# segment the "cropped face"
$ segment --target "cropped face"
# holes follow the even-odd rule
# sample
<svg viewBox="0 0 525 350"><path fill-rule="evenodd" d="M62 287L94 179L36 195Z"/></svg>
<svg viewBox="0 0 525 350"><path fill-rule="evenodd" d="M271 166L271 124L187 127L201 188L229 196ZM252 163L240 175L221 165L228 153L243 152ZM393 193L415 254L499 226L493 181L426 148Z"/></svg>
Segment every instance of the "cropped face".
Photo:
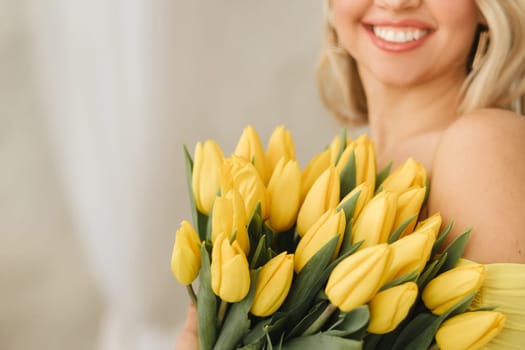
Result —
<svg viewBox="0 0 525 350"><path fill-rule="evenodd" d="M387 84L404 86L421 84L433 79L444 77L463 80L466 75L467 60L474 38L478 22L478 11L474 0L332 0L332 7L339 44L351 54L357 62L364 79L366 75Z"/></svg>

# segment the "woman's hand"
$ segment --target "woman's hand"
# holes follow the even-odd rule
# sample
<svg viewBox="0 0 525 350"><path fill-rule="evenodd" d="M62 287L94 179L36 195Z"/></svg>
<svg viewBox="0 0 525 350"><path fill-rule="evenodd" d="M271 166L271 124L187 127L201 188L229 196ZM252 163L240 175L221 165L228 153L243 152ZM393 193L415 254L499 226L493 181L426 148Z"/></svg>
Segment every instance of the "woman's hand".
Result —
<svg viewBox="0 0 525 350"><path fill-rule="evenodd" d="M197 319L197 315L195 306L192 303L189 307L185 324L179 336L176 347L176 350L198 350L199 348L198 342Z"/></svg>

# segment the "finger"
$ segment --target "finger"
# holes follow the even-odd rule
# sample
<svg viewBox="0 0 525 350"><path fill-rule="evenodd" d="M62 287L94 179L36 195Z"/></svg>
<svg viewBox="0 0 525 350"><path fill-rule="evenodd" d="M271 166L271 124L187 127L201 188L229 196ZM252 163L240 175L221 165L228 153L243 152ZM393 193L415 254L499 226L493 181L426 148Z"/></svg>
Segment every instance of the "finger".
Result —
<svg viewBox="0 0 525 350"><path fill-rule="evenodd" d="M196 309L194 305L190 305L187 314L186 321L178 339L176 349L179 350L198 350L198 345L197 316Z"/></svg>

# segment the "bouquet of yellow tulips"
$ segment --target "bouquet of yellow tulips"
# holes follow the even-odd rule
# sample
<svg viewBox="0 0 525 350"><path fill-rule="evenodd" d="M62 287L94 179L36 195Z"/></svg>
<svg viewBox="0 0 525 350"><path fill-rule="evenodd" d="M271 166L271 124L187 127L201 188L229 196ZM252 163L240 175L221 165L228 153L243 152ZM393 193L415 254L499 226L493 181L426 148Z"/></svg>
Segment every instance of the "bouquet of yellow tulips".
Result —
<svg viewBox="0 0 525 350"><path fill-rule="evenodd" d="M289 131L283 127L276 128L264 149L256 131L250 126L245 128L232 155L227 158L214 140L197 143L193 157L185 147L193 222L183 221L175 237L171 268L178 281L186 286L197 308L200 350L261 349L419 349L477 349L491 340L502 328L505 316L489 307L473 309L471 303L484 281L485 266L460 260L469 234L467 230L446 247L441 247L452 225L443 228L439 212L424 219L421 214L428 192L427 174L422 165L411 158L392 172L389 166L378 172L373 144L365 134L352 141L344 132L334 138L327 148L312 158L303 171L296 159L294 141ZM198 292L194 291L192 284L198 277Z"/></svg>

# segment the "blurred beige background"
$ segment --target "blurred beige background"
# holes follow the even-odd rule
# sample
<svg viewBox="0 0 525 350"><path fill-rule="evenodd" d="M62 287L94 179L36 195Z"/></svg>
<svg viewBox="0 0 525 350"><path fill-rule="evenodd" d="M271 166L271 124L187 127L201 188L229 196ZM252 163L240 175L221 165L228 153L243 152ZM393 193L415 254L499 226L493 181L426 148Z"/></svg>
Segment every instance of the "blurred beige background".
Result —
<svg viewBox="0 0 525 350"><path fill-rule="evenodd" d="M204 1L138 0L0 0L0 325L0 349L104 349L171 349L187 305L187 296L168 271L174 233L181 220L189 216L182 147L207 138L215 138L227 153L231 152L244 126L254 124L265 143L274 127L284 123L294 135L301 165L330 141L337 127L320 105L315 86L314 71L320 44L322 4L316 0L263 1L245 0Z"/></svg>

